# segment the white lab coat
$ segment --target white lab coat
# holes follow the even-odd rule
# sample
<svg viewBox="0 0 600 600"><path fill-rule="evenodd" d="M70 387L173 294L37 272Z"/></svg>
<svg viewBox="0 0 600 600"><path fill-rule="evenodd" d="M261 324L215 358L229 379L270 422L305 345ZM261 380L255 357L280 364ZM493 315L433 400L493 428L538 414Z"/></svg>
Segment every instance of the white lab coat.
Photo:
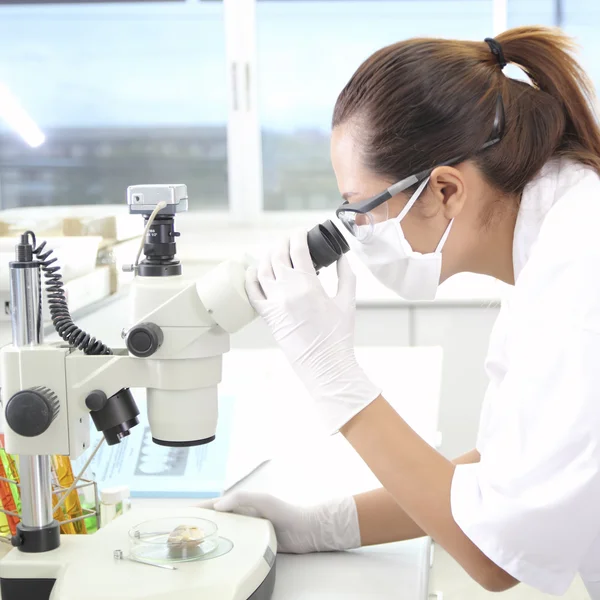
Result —
<svg viewBox="0 0 600 600"><path fill-rule="evenodd" d="M482 462L456 467L451 493L452 514L463 531L486 555L515 578L550 594L564 594L577 572L581 574L594 600L600 600L600 178L590 169L564 159L551 161L525 189L516 224L513 251L516 284L502 307L491 337L486 369L490 380L482 411L477 447Z"/></svg>

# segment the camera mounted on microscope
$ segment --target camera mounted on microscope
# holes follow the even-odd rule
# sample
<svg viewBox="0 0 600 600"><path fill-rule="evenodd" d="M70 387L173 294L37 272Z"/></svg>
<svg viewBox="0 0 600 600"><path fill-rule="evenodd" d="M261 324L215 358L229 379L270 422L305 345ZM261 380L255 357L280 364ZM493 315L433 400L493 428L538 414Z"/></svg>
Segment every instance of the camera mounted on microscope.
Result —
<svg viewBox="0 0 600 600"><path fill-rule="evenodd" d="M138 185L127 187L127 202L130 214L141 214L146 222L151 224L145 233L143 251L145 258L137 267L137 275L155 277L180 275L182 271L180 262L175 258L176 252L176 239L180 234L175 231L174 224L175 214L188 211L188 199L187 186L183 184L161 184L157 185ZM157 212L155 211L161 203L165 205Z"/></svg>

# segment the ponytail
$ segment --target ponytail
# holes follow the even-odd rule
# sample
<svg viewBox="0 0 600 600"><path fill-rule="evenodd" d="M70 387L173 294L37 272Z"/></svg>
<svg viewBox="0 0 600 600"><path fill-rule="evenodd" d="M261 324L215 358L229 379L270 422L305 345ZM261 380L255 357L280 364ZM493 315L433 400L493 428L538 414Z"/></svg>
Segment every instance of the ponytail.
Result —
<svg viewBox="0 0 600 600"><path fill-rule="evenodd" d="M594 168L600 175L600 130L597 118L594 112L595 97L592 84L585 72L573 56L575 45L572 39L564 35L557 29L538 27L521 27L509 30L497 36L497 40L501 45L507 61L520 67L527 75L535 88L543 94L548 94L558 105L560 116L556 119L564 125L553 154L566 156ZM532 95L530 102L544 105L548 102ZM553 116L554 110L546 118Z"/></svg>

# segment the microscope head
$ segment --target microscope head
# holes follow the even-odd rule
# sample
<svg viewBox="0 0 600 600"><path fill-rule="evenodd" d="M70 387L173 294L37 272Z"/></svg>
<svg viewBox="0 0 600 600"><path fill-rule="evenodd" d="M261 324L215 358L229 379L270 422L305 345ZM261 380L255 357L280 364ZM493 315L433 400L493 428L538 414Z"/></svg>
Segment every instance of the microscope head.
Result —
<svg viewBox="0 0 600 600"><path fill-rule="evenodd" d="M229 336L253 320L256 314L245 293L245 273L253 260L245 256L228 260L211 270L195 283L180 277L181 265L175 259L175 233L173 226L175 213L186 210L188 201L186 185L136 185L128 188L127 197L130 213L142 214L148 221L143 249L146 258L137 268L130 292L130 327L125 340L130 356L147 363L143 384L147 391L148 418L153 440L157 444L177 447L203 445L215 439L218 411L218 388L222 374L222 355L229 350ZM333 222L327 221L310 230L306 236L314 268L317 272L337 261L349 248L343 236Z"/></svg>

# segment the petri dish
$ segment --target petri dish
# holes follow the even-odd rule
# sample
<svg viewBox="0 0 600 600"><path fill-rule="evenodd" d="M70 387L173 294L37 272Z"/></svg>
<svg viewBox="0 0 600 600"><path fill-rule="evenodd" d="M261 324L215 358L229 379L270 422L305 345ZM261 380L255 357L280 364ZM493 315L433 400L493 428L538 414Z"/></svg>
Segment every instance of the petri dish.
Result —
<svg viewBox="0 0 600 600"><path fill-rule="evenodd" d="M223 538L219 538L217 525L211 521L195 517L174 517L151 520L141 523L129 530L130 553L134 556L145 560L159 563L174 562L184 562L211 558L224 553Z"/></svg>

